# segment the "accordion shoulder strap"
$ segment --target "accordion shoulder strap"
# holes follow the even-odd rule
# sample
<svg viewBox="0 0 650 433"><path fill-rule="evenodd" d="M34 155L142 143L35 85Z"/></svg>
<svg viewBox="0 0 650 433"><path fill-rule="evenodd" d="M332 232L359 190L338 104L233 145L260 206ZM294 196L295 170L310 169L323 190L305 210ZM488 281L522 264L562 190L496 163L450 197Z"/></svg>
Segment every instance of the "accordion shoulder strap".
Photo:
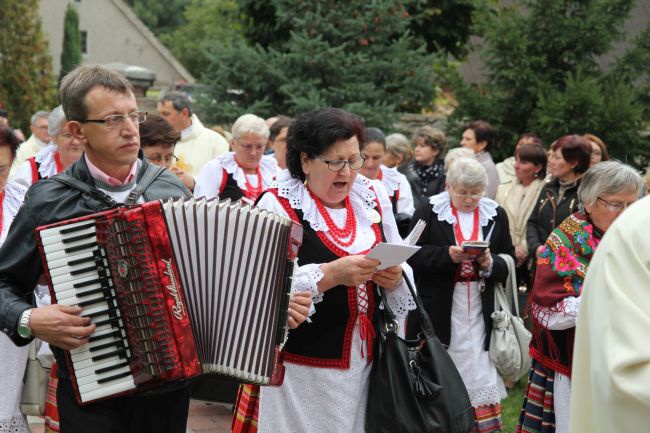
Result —
<svg viewBox="0 0 650 433"><path fill-rule="evenodd" d="M93 187L86 183L64 172L50 178L50 179L57 181L82 192L90 195L103 203L106 207L111 208L117 206L117 202L114 200L107 194L98 189Z"/></svg>
<svg viewBox="0 0 650 433"><path fill-rule="evenodd" d="M164 170L164 168L153 164L149 164L141 178L133 189L129 194L126 200L125 205L132 205L137 203L137 201L140 197L151 184Z"/></svg>

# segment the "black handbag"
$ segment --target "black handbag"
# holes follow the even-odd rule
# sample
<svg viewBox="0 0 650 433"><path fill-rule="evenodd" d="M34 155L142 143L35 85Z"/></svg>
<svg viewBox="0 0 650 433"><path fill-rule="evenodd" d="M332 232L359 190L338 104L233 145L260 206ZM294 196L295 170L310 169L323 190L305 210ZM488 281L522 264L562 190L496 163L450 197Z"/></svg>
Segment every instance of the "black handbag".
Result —
<svg viewBox="0 0 650 433"><path fill-rule="evenodd" d="M383 310L379 310L379 331L375 345L375 355L370 376L365 427L366 433L398 433L402 432L415 433L469 433L475 425L474 410L461 377L448 353L435 335L432 324L419 298L413 289L411 283L404 273L404 278L419 310L419 332L417 340L404 340L397 335L399 326L386 302L383 303ZM386 300L384 288L379 288L382 298Z"/></svg>

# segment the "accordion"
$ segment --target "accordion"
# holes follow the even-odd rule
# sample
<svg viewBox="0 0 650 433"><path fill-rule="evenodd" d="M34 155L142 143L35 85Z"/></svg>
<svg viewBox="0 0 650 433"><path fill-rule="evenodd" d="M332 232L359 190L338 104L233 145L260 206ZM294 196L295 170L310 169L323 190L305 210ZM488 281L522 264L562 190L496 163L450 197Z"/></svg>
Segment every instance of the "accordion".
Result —
<svg viewBox="0 0 650 433"><path fill-rule="evenodd" d="M302 237L302 228L288 219L264 210L228 201L188 199L150 202L135 206L118 208L37 228L36 236L53 302L82 307L82 316L90 317L96 328L88 343L65 354L78 403L85 404L100 399L151 388L171 381L190 378L202 373L220 373L242 382L269 384L275 374L279 347L285 337L291 275Z"/></svg>

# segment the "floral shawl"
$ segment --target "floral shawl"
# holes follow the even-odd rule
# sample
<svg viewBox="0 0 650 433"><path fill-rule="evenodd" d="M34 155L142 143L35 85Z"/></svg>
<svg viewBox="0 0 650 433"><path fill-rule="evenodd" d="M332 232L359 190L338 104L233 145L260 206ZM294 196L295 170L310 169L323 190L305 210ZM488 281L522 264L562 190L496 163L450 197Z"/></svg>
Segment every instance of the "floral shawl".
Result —
<svg viewBox="0 0 650 433"><path fill-rule="evenodd" d="M531 355L546 367L569 376L571 372L571 363L575 328L559 331L547 330L548 313L562 312L562 307L557 305L566 297L580 297L585 276L592 257L600 241L601 235L582 210L568 217L553 231L546 242L544 250L537 262L537 266L533 288L530 297L530 304L533 320L533 339L531 343Z"/></svg>

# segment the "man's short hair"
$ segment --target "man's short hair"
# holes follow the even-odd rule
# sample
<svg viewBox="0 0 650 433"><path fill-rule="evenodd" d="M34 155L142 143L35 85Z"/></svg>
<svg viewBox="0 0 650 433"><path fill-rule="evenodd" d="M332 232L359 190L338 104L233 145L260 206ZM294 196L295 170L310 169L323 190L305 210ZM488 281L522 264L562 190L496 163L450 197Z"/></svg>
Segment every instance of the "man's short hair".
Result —
<svg viewBox="0 0 650 433"><path fill-rule="evenodd" d="M294 119L280 114L270 128L270 134L269 139L273 142L283 129L290 126Z"/></svg>
<svg viewBox="0 0 650 433"><path fill-rule="evenodd" d="M49 117L50 113L51 112L45 111L38 111L32 115L31 120L31 125L35 125L38 120L42 118L46 119Z"/></svg>
<svg viewBox="0 0 650 433"><path fill-rule="evenodd" d="M88 114L88 108L85 104L85 98L90 91L97 87L102 87L108 90L119 94L126 95L134 94L133 88L129 81L121 74L117 71L111 70L99 65L86 65L79 66L65 76L62 80L59 92L59 96L67 119L77 121L86 119Z"/></svg>
<svg viewBox="0 0 650 433"><path fill-rule="evenodd" d="M181 112L184 108L188 109L189 116L192 116L192 110L190 101L188 97L184 93L176 91L170 91L160 96L158 102L163 103L166 101L170 101L172 105L175 110Z"/></svg>
<svg viewBox="0 0 650 433"><path fill-rule="evenodd" d="M141 123L139 128L140 132L140 143L143 148L156 145L160 145L164 148L168 148L174 146L180 138L180 132L177 132L165 119L158 115L152 114L148 114L145 122Z"/></svg>

